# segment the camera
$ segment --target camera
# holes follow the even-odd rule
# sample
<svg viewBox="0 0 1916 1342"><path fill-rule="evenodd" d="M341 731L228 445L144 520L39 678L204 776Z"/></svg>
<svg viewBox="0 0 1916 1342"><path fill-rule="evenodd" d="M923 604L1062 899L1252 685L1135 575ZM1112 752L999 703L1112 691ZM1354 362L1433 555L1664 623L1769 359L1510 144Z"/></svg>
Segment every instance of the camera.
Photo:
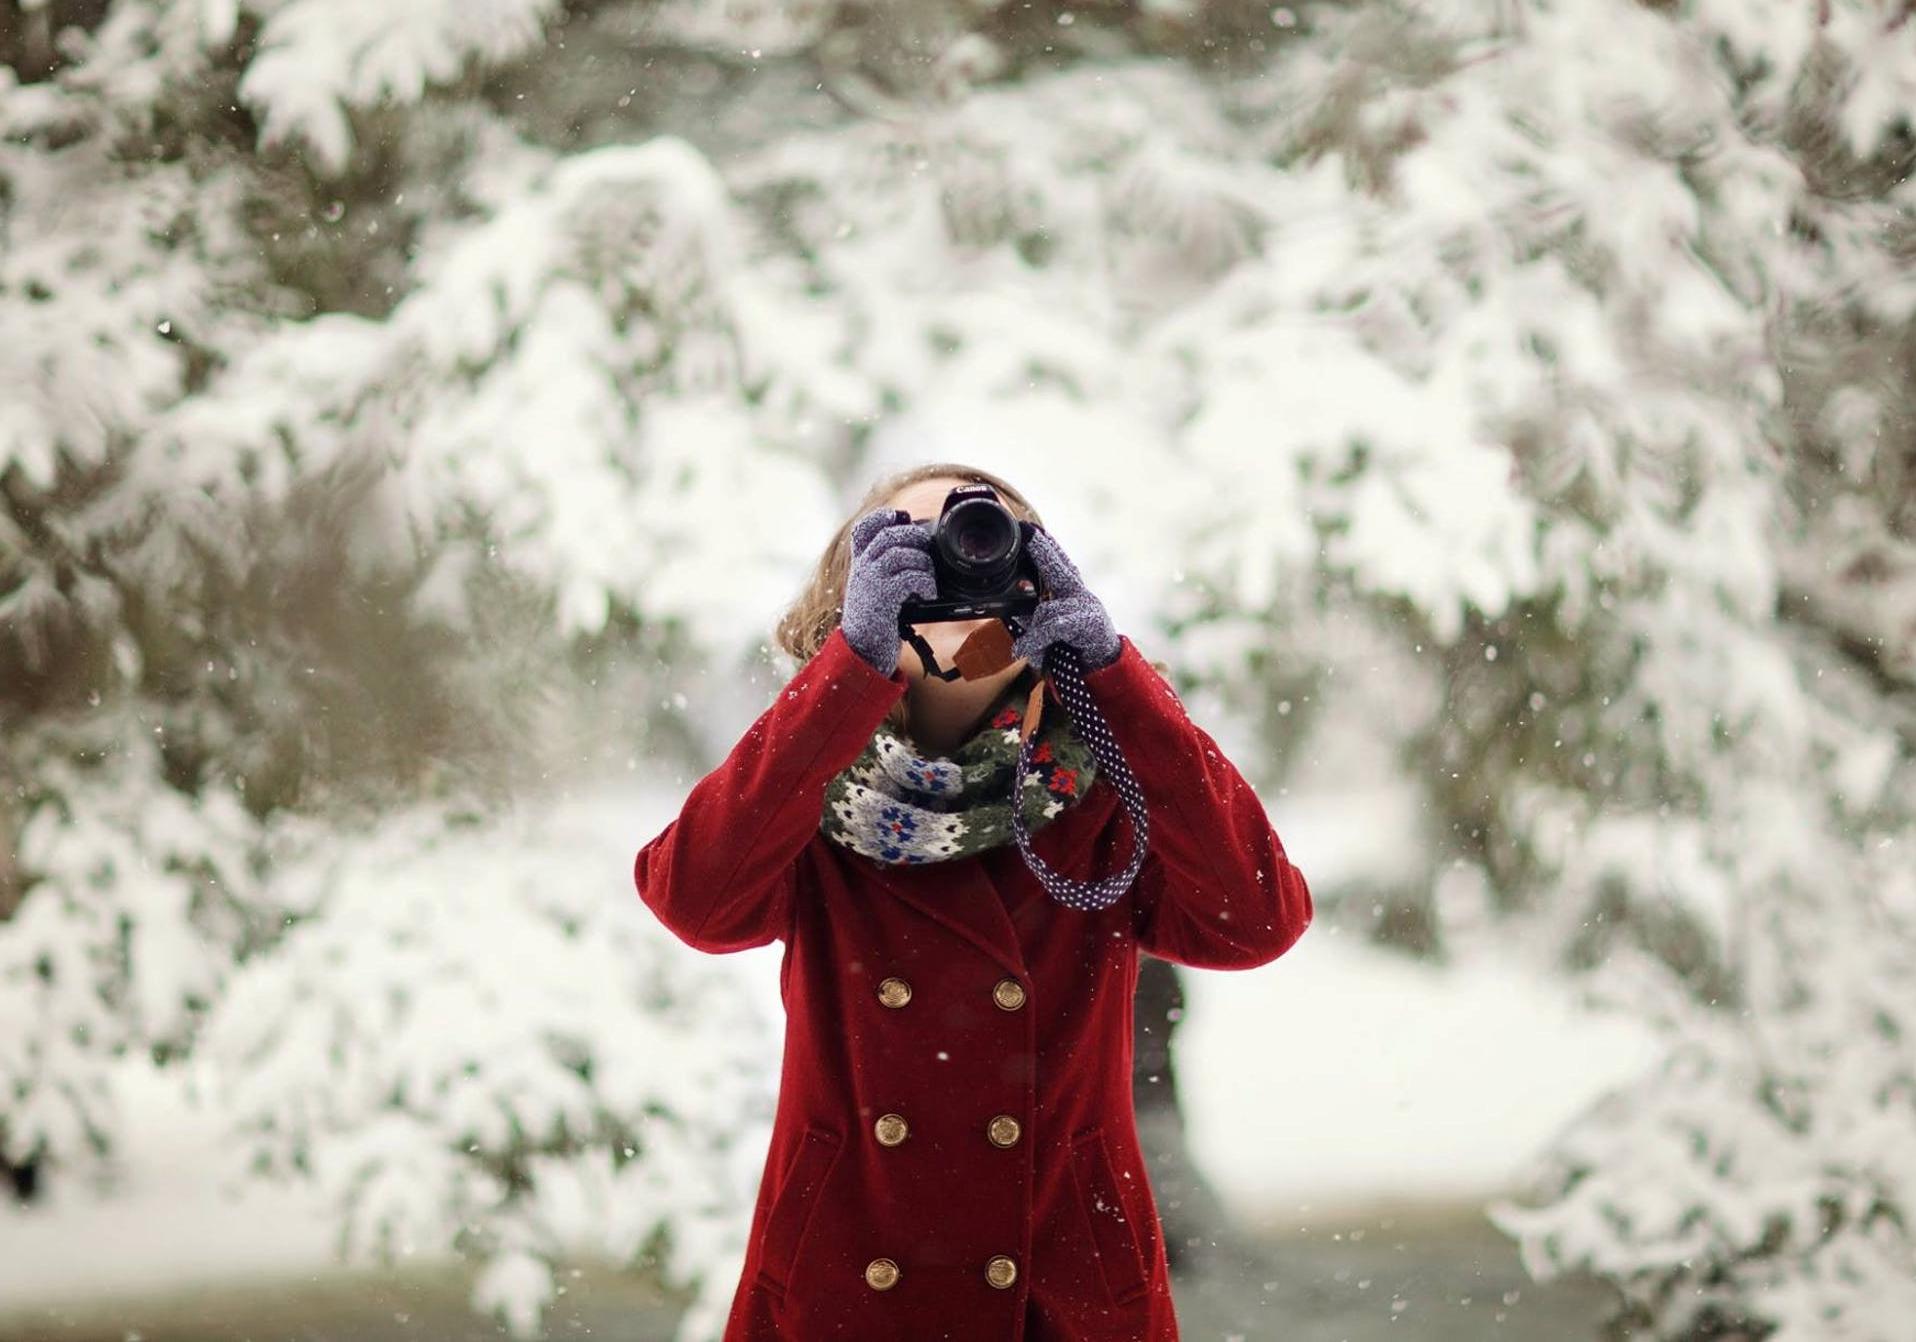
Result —
<svg viewBox="0 0 1916 1342"><path fill-rule="evenodd" d="M1023 632L1022 618L1034 610L1040 598L1040 575L1027 544L1033 526L1015 517L988 483L955 487L947 495L933 526L931 549L938 595L934 600L908 599L900 608L900 637L913 639L911 625L1003 618L1013 637Z"/></svg>

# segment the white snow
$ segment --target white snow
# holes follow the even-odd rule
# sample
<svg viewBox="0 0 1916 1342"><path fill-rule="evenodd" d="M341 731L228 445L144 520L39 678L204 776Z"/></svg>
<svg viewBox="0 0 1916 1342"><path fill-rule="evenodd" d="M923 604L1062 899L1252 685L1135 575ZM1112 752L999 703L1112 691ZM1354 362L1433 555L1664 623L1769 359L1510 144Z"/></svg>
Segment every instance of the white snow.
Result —
<svg viewBox="0 0 1916 1342"><path fill-rule="evenodd" d="M34 1305L171 1292L207 1282L326 1269L338 1222L315 1193L254 1183L234 1196L222 1188L220 1138L216 1125L186 1103L175 1085L149 1068L122 1068L114 1074L116 1101L137 1119L126 1124L123 1173L115 1190L94 1189L59 1180L48 1181L44 1201L23 1209L11 1203L0 1211L0 1315Z"/></svg>
<svg viewBox="0 0 1916 1342"><path fill-rule="evenodd" d="M1517 1167L1598 1094L1652 1064L1659 1052L1649 1032L1628 1021L1582 1013L1562 986L1487 960L1446 971L1369 947L1338 929L1313 926L1287 954L1268 966L1236 973L1185 973L1186 1016L1172 1044L1192 1156L1233 1212L1255 1223L1372 1199L1479 1198L1509 1185Z"/></svg>
<svg viewBox="0 0 1916 1342"><path fill-rule="evenodd" d="M1182 971L1187 1014L1173 1040L1193 1155L1235 1213L1253 1220L1381 1197L1486 1198L1503 1189L1512 1166L1607 1085L1649 1059L1648 1038L1623 1022L1579 1015L1566 989L1515 968L1483 960L1451 971L1408 962L1319 923L1285 956L1259 969L1235 973ZM220 1187L231 1162L212 1120L185 1103L169 1075L124 1065L112 1074L125 1122L124 1180L111 1197L55 1179L42 1206L0 1210L0 1313L40 1304L169 1291L248 1276L327 1271L337 1226L316 1194L255 1183L234 1197ZM1359 861L1367 828L1343 823L1363 806L1343 796L1286 802L1283 837L1309 876L1325 886ZM781 946L721 958L756 1007L776 1012ZM755 1128L736 1156L743 1166L762 1160L766 1133ZM590 864L603 871L626 866L609 851Z"/></svg>

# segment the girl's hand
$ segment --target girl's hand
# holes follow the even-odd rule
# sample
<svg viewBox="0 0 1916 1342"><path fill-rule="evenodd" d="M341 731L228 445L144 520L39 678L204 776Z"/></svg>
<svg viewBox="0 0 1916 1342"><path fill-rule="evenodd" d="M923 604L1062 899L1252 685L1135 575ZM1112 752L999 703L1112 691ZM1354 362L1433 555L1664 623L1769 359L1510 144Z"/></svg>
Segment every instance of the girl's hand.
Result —
<svg viewBox="0 0 1916 1342"><path fill-rule="evenodd" d="M1026 621L1027 629L1013 643L1013 657L1025 659L1043 671L1043 653L1052 643L1061 642L1077 649L1086 672L1115 662L1121 650L1118 633L1103 603L1087 589L1077 569L1049 533L1031 523L1020 524L1047 591Z"/></svg>
<svg viewBox="0 0 1916 1342"><path fill-rule="evenodd" d="M931 548L932 523L913 520L904 509L879 508L858 519L851 532L852 555L840 618L846 641L871 665L887 678L896 673L900 649L899 614L906 599L936 600L937 589Z"/></svg>

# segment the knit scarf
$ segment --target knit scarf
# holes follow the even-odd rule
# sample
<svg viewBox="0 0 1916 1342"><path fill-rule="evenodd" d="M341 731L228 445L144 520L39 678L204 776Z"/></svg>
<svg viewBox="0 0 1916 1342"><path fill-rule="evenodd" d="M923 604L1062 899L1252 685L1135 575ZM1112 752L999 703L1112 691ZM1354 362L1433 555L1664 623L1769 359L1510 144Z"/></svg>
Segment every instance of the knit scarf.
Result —
<svg viewBox="0 0 1916 1342"><path fill-rule="evenodd" d="M823 832L841 845L885 863L898 865L954 860L1014 841L1010 794L1020 752L1020 733L1034 672L1027 667L988 708L985 723L950 756L925 756L908 737L882 722L858 758L829 782L821 822ZM1047 704L1040 718L1022 796L1026 831L1034 833L1081 800L1096 777L1097 765L1089 747L1071 731L1067 715L1057 704Z"/></svg>

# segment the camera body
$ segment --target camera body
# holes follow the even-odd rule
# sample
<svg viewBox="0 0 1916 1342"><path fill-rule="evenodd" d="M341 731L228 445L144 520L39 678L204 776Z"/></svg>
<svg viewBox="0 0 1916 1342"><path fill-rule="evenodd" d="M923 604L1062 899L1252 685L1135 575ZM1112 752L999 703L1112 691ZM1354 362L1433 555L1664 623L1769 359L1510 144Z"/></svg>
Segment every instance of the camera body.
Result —
<svg viewBox="0 0 1916 1342"><path fill-rule="evenodd" d="M1003 617L1014 636L1023 631L1022 620L1040 601L1040 575L1027 546L1032 525L1017 518L1004 506L992 485L980 483L954 488L948 493L933 527L932 552L938 599L930 600L908 599L900 608L900 635L910 638L910 626Z"/></svg>

